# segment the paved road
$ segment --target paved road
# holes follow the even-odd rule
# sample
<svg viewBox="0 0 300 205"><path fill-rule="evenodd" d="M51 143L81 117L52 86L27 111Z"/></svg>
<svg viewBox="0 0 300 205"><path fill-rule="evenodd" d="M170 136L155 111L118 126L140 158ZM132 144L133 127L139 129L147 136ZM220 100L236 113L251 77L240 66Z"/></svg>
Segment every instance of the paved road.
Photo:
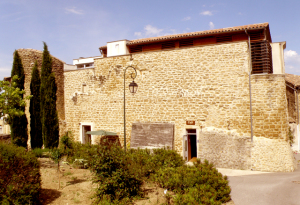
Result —
<svg viewBox="0 0 300 205"><path fill-rule="evenodd" d="M229 184L232 189L231 195L235 205L300 205L300 165L298 165L298 169L293 172L285 173L257 173L253 175L228 176L229 180ZM300 154L295 154L296 159L300 161Z"/></svg>

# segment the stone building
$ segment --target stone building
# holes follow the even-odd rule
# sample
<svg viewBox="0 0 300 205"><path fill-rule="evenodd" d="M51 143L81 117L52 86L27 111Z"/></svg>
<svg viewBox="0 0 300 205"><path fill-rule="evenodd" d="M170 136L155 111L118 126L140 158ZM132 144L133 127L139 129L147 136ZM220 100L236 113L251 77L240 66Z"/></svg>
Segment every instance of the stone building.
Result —
<svg viewBox="0 0 300 205"><path fill-rule="evenodd" d="M272 41L268 23L263 23L243 26L134 40L125 40L110 42L105 46L99 47L102 57L83 59L77 59L76 69L70 69L64 73L64 85L66 130L72 131L76 139L84 143L88 142L99 143L99 136L90 136L85 133L90 130L105 130L117 133L122 145L124 138L123 114L124 92L124 70L129 66L136 68L137 74L134 80L138 85L138 92L134 95L130 94L128 86L131 81L132 68L128 68L125 76L126 84L126 140L130 147L150 148L168 146L177 151L187 160L196 157L209 160L218 167L270 171L293 171L296 166L288 140L288 115L287 96L283 55L285 42L274 43Z"/></svg>
<svg viewBox="0 0 300 205"><path fill-rule="evenodd" d="M59 121L60 135L60 136L64 134L65 130L65 116L64 93L64 65L65 63L57 58L51 55L52 59L52 70L55 74L56 81L57 87L57 109ZM25 91L25 95L30 95L30 86L32 71L35 61L37 61L39 71L41 72L42 61L43 51L41 51L33 49L19 49L17 50L21 58L24 69L25 79L25 86L24 84ZM25 108L25 113L27 117L28 123L28 137L29 135L28 145L30 148L30 120L29 105L30 105L29 101L28 101Z"/></svg>
<svg viewBox="0 0 300 205"><path fill-rule="evenodd" d="M286 83L286 90L288 109L288 116L289 116L288 120L291 130L292 133L294 137L294 142L292 146L292 149L298 151L300 150L300 145L299 118L299 101L300 81L300 76L291 74L287 74L285 75Z"/></svg>

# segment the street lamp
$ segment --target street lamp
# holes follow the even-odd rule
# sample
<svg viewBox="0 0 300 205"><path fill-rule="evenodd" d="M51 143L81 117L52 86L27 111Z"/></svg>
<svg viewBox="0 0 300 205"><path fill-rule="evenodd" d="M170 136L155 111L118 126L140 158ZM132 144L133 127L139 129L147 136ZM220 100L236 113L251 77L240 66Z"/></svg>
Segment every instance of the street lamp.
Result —
<svg viewBox="0 0 300 205"><path fill-rule="evenodd" d="M134 82L135 77L136 79L137 73L137 72L135 68L131 66L129 66L125 68L124 73L124 149L126 153L126 114L125 109L126 111L125 100L125 77L126 71L129 67L130 68L134 69L135 73L135 75L133 76L134 73L131 73L131 77L133 80L129 85L129 89L132 94L135 94L137 91L138 87L137 83Z"/></svg>

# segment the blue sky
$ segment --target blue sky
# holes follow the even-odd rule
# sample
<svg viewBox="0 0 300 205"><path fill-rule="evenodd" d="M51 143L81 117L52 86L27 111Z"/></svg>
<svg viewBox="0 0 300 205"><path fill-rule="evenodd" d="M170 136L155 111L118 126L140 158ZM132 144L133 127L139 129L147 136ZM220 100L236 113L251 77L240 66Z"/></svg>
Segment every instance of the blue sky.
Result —
<svg viewBox="0 0 300 205"><path fill-rule="evenodd" d="M72 60L79 57L100 56L99 47L110 41L125 39L131 40L139 38L159 36L163 35L214 29L258 23L269 22L273 42L286 41L285 58L286 72L300 75L300 28L299 24L300 16L300 0L253 0L249 1L231 0L147 0L69 0L0 0L0 79L10 75L13 59L12 55L15 49L24 48L43 49L43 40L47 43L51 54L67 63L72 65Z"/></svg>

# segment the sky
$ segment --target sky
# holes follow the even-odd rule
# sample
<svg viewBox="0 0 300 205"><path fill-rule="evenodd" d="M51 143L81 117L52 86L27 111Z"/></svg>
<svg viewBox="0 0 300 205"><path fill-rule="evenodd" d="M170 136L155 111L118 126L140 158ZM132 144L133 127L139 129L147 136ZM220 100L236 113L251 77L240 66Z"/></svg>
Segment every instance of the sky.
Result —
<svg viewBox="0 0 300 205"><path fill-rule="evenodd" d="M21 48L31 48L43 51L43 41L47 43L50 53L68 64L72 64L72 60L82 57L100 56L99 47L104 46L107 42L126 39L131 40L141 38L215 29L259 23L269 22L272 40L274 42L286 41L287 45L284 52L286 73L290 73L300 75L300 28L298 20L300 20L300 0L294 0L176 0L80 0L0 0L0 79L10 76L14 50Z"/></svg>

